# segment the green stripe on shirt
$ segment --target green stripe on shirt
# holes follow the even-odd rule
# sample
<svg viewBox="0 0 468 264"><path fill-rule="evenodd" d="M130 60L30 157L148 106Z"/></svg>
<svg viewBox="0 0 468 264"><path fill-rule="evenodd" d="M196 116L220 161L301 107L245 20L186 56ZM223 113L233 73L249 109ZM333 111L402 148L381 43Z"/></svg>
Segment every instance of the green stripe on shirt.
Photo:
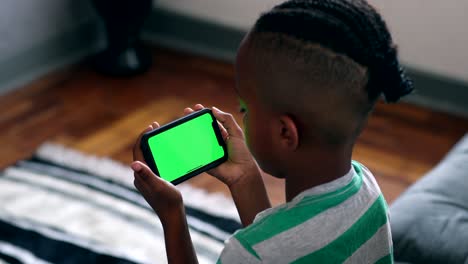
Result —
<svg viewBox="0 0 468 264"><path fill-rule="evenodd" d="M390 264L394 263L393 259L393 255L391 254L389 254L385 256L378 260L375 264Z"/></svg>
<svg viewBox="0 0 468 264"><path fill-rule="evenodd" d="M323 248L310 254L296 260L294 263L341 263L349 257L362 245L375 234L378 229L388 221L385 213L385 202L381 194L379 197L367 211L356 223L338 238Z"/></svg>

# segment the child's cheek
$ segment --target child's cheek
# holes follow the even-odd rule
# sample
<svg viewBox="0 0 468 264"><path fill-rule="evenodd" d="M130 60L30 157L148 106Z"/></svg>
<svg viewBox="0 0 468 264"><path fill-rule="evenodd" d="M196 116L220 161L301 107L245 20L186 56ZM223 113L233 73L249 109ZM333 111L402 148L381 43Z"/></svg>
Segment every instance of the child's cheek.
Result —
<svg viewBox="0 0 468 264"><path fill-rule="evenodd" d="M253 152L250 145L251 140L250 137L250 132L249 125L247 121L248 121L248 118L245 114L243 117L243 129L246 142L247 145L250 151Z"/></svg>
<svg viewBox="0 0 468 264"><path fill-rule="evenodd" d="M246 117L244 128L244 130L247 146L261 168L265 171L271 171L271 161L270 163L271 157L271 136L266 125L264 124L255 123L254 121Z"/></svg>

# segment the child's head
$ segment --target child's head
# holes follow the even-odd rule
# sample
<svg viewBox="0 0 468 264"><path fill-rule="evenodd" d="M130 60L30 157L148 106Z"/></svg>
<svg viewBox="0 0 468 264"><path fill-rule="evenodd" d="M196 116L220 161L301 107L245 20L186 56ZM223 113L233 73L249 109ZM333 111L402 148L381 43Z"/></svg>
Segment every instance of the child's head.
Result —
<svg viewBox="0 0 468 264"><path fill-rule="evenodd" d="M281 174L275 167L280 166L286 155L312 149L333 150L351 149L378 97L383 93L387 102L395 102L402 96L412 92L412 86L399 64L396 49L386 26L380 15L368 4L363 0L291 0L277 6L260 17L241 45L236 62L237 78L237 89L241 98L245 102L247 110L245 118L246 136L251 150L263 168L274 174Z"/></svg>

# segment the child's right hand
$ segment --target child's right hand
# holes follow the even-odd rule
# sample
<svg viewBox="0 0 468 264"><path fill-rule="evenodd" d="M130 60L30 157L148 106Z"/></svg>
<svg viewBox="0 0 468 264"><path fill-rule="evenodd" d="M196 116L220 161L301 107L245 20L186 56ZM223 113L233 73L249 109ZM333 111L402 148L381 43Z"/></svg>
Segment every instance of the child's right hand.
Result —
<svg viewBox="0 0 468 264"><path fill-rule="evenodd" d="M208 173L225 183L230 188L237 184L242 183L244 179L253 173L258 174L260 169L250 152L246 144L244 134L241 128L237 123L231 114L222 111L214 107L213 106L212 111L218 122L223 138L227 144L228 154L228 160L217 167L208 171ZM201 104L197 104L192 108L183 109L185 114L189 114L195 111L199 111L205 107Z"/></svg>

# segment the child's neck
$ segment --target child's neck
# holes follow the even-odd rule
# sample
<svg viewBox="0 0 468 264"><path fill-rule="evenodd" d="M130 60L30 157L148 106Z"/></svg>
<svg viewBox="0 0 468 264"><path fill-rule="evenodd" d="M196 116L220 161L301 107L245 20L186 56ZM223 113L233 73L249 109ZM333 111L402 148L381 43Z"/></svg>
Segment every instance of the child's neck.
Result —
<svg viewBox="0 0 468 264"><path fill-rule="evenodd" d="M291 167L294 170L288 170L288 173L285 178L285 185L286 201L289 202L300 193L311 188L334 180L347 174L351 167L352 147L339 150L330 151L316 150L312 151L306 155L300 155L305 158L300 160L296 159L294 163Z"/></svg>

